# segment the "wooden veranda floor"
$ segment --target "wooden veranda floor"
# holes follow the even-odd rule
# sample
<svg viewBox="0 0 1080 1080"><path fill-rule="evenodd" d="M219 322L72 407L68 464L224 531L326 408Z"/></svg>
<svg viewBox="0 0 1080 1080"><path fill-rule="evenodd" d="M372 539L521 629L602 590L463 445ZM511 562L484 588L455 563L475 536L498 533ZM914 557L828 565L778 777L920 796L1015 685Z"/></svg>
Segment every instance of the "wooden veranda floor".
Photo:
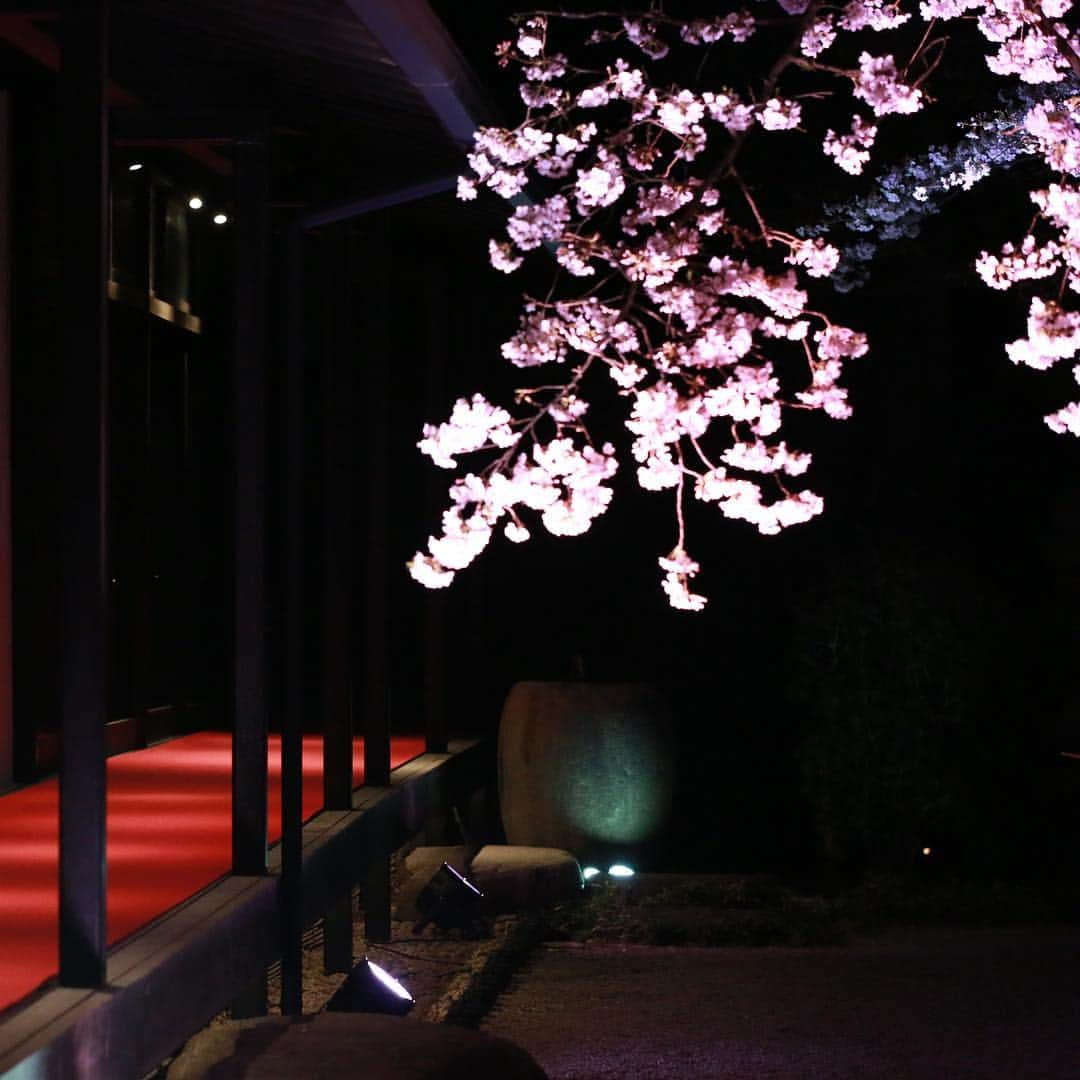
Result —
<svg viewBox="0 0 1080 1080"><path fill-rule="evenodd" d="M111 945L149 923L229 871L231 858L231 738L228 733L202 732L108 759L107 840L108 876L108 937ZM0 1011L9 1007L56 974L58 964L58 782L54 777L0 797ZM303 817L308 819L322 807L322 740L310 735L303 742ZM280 837L280 738L270 736L268 819L271 843ZM391 768L424 753L424 739L418 735L392 738ZM362 783L362 738L354 741L354 782Z"/></svg>

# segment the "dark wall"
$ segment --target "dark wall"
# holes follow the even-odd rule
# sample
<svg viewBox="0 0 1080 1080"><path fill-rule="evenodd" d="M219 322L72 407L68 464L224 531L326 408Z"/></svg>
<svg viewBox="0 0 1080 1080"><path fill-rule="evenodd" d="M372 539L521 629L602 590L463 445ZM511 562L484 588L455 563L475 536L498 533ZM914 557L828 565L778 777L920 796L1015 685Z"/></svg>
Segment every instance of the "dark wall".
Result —
<svg viewBox="0 0 1080 1080"><path fill-rule="evenodd" d="M210 235L206 222L192 220L189 230L164 230L165 197L180 202L174 185L192 183L189 167L166 151L148 155L143 171L127 174L131 152L117 152L113 165L120 200L113 221L114 280L121 286L120 298L110 302L110 400L108 502L110 610L108 719L136 718L139 739L168 733L167 713L182 728L184 712L220 719L223 705L224 556L227 534L223 525L225 408L230 250L227 236ZM56 153L57 115L53 83L25 71L14 81L14 307L12 382L12 431L15 730L18 775L26 779L55 760L56 740L38 738L58 728L58 641L57 471L59 347L66 302L60 287L65 238L56 231L61 160ZM201 319L201 333L148 313L149 290ZM214 246L205 275L195 277L200 247Z"/></svg>
<svg viewBox="0 0 1080 1080"><path fill-rule="evenodd" d="M848 366L856 417L843 424L812 416L796 431L796 441L816 454L808 482L827 497L825 517L777 537L765 537L702 506L689 507L689 549L705 566L698 581L712 599L701 616L672 612L660 591L656 558L672 548L676 530L669 500L637 490L629 468L615 480L616 500L587 536L573 540L542 535L519 547L499 539L447 592L456 706L490 727L505 689L519 679L566 679L583 663L587 677L602 680L650 679L666 688L679 722L682 778L672 856L710 868L780 866L830 859L848 867L905 865L927 843L955 868L1002 875L1076 873L1079 832L1076 765L1059 754L1076 742L1077 695L1069 675L1077 642L1073 615L1080 590L1076 444L1047 430L1040 417L1068 399L1070 380L1014 368L1002 346L1024 332L1025 299L990 293L970 272L971 253L994 242L986 227L1006 192L991 188L965 211L929 225L922 236L889 251L864 291L829 303L872 334L872 355ZM395 552L406 559L437 525L437 512L419 513L423 463L413 448L424 416L410 363L423 352L420 321L411 316L425 281L453 266L444 289L449 381L440 420L455 396L479 389L502 401L536 374L510 370L497 350L516 322L515 282L484 267L485 230L479 226L448 250L441 233L394 222L395 466ZM394 579L395 609L410 627L424 596L402 573ZM396 642L403 685L419 659L411 629ZM611 436L625 447L628 439L615 423Z"/></svg>

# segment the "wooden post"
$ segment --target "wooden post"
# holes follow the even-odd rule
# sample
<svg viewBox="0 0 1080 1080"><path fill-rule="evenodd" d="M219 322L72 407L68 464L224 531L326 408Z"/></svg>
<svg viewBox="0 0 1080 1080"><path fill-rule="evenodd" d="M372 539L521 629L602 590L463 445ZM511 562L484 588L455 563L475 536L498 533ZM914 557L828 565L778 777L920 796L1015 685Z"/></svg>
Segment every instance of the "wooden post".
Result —
<svg viewBox="0 0 1080 1080"><path fill-rule="evenodd" d="M390 364L388 275L382 263L391 256L389 221L383 216L372 219L372 226L367 232L369 270L364 281L365 311L363 322L363 385L364 401L362 430L366 433L364 461L366 524L363 565L360 577L360 618L362 627L360 661L360 699L363 718L365 785L384 786L390 782L390 621L388 580L389 460Z"/></svg>
<svg viewBox="0 0 1080 1080"><path fill-rule="evenodd" d="M390 857L384 844L379 844L372 853L364 874L362 896L365 919L365 937L367 941L378 942L390 941L391 936L391 886Z"/></svg>
<svg viewBox="0 0 1080 1080"><path fill-rule="evenodd" d="M267 370L265 321L267 314L267 186L265 145L259 140L238 141L235 148L237 215L235 351L233 389L233 471L234 493L233 731L232 816L233 873L257 875L265 873L267 842L267 597L266 593L267 541Z"/></svg>
<svg viewBox="0 0 1080 1080"><path fill-rule="evenodd" d="M296 224L290 229L287 246L287 319L284 412L285 459L284 464L284 525L285 541L283 614L284 634L284 707L282 717L282 781L281 822L282 842L280 923L281 967L281 1014L298 1016L302 1011L302 763L303 711L305 698L304 613L304 511L303 498L305 413L304 409L303 302L303 230Z"/></svg>
<svg viewBox="0 0 1080 1080"><path fill-rule="evenodd" d="M381 264L391 253L389 222L381 216L375 219L366 235L371 246L368 256L370 269L364 281L366 302L363 324L364 374L363 430L367 433L364 459L366 518L366 530L360 594L362 635L360 698L363 718L365 786L387 786L390 780L390 702L391 628L388 579L389 421L390 406L389 307L388 276ZM366 937L374 942L390 939L390 892L389 837L382 837L366 871L363 890Z"/></svg>
<svg viewBox="0 0 1080 1080"><path fill-rule="evenodd" d="M235 1020L261 1017L267 1015L268 1001L266 972L262 971L248 985L232 1003L230 1007L230 1017Z"/></svg>
<svg viewBox="0 0 1080 1080"><path fill-rule="evenodd" d="M447 748L445 657L445 597L441 590L425 590L424 661L424 694L426 749L428 753L445 753ZM446 291L448 284L445 264L441 262L432 265L425 279L425 310L427 318L425 409L427 418L432 422L446 413L445 391L446 331L448 316ZM427 521L437 521L445 507L447 482L429 467L426 471L426 494Z"/></svg>
<svg viewBox="0 0 1080 1080"><path fill-rule="evenodd" d="M325 973L348 972L353 968L353 918L352 889L348 888L340 893L331 903L324 916L324 946L323 963Z"/></svg>
<svg viewBox="0 0 1080 1080"><path fill-rule="evenodd" d="M107 603L106 584L107 366L108 144L106 99L108 0L83 0L62 6L61 125L63 245L62 431L59 452L60 477L61 637L60 680L61 757L60 768L60 983L72 987L101 987L105 982L106 914L105 818L106 808L105 748Z"/></svg>
<svg viewBox="0 0 1080 1080"><path fill-rule="evenodd" d="M14 735L12 686L12 611L11 578L12 569L10 448L11 426L10 387L11 357L11 204L10 199L12 176L11 97L10 92L0 92L0 793L13 782L14 766Z"/></svg>
<svg viewBox="0 0 1080 1080"><path fill-rule="evenodd" d="M353 782L353 727L350 676L354 474L353 453L355 343L348 334L350 310L350 225L341 224L327 228L322 237L323 266L322 405L321 610L324 800L326 810L351 810ZM349 887L333 900L324 914L324 967L327 972L348 972L353 967L353 926L352 893Z"/></svg>
<svg viewBox="0 0 1080 1080"><path fill-rule="evenodd" d="M324 805L327 810L350 810L353 782L353 727L350 694L351 608L353 552L353 501L355 477L353 454L355 343L348 334L348 315L351 309L349 270L349 225L329 227L322 239L325 307L323 312L322 399L322 662L324 737Z"/></svg>

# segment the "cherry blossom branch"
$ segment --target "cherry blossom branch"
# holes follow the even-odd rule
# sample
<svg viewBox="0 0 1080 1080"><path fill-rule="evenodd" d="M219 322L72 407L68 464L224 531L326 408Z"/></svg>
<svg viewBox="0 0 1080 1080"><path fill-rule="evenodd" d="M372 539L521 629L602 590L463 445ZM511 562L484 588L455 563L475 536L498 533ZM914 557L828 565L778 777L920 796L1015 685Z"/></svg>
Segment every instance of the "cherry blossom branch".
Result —
<svg viewBox="0 0 1080 1080"><path fill-rule="evenodd" d="M593 446L586 423L585 374L601 361L614 384L614 401L628 407L629 453L640 486L653 492L675 488L678 545L659 561L668 600L677 608L699 612L707 600L689 589L701 567L686 553L686 483L692 476L694 498L769 535L812 518L823 509L820 497L787 481L806 473L811 455L789 447L782 433L788 410L819 411L840 420L852 413L841 381L846 363L867 354L867 338L808 305L810 288L837 271L839 251L793 222L771 222L772 208L754 198L736 165L764 139L818 137L824 154L853 176L869 162L881 119L915 113L931 99L922 89L942 62L948 38L931 36L938 24L976 7L978 26L999 46L990 69L1035 83L1060 80L1065 67L1077 71L1075 46L1061 18L1071 0L1025 0L1008 7L984 0L921 0L927 25L902 69L893 54L865 47L865 33L889 39L912 17L897 2L854 0L838 6L779 0L785 18L761 18L742 12L687 21L654 9L647 14L535 12L517 17L518 38L499 47L500 62L520 67L526 118L516 129L481 128L458 194L468 200L482 188L513 201L528 189L532 201L515 205L507 218L507 238L491 240L491 261L498 270L513 273L532 250L548 250L558 265L544 302L526 298L518 329L502 348L504 359L518 367L571 364L572 377L519 392L516 404L533 410L518 419L479 395L457 402L447 424L425 426L421 449L446 468L461 454L498 451L486 468L454 480L441 532L409 566L424 585L443 586L484 548L501 520L511 541L528 539L523 510L533 511L556 536L582 533L608 505L618 458L614 445ZM1031 196L1056 237L1041 247L1029 236L1019 248L979 257L979 271L995 288L1060 274L1057 300L1033 300L1027 338L1008 346L1013 360L1044 368L1080 349L1080 316L1062 309L1065 285L1080 292L1080 190L1062 181ZM791 44L774 59L756 93L741 95L722 84L709 89L706 60L721 43L735 48L765 24L794 28ZM1080 118L1069 98L1032 108L1023 122L1051 168L1065 177L1080 174ZM603 74L548 49L548 19L603 24L588 39L640 51L642 60L619 57ZM676 49L706 48L692 88L652 84L648 65ZM817 114L837 78L849 84L859 105L848 131L825 129ZM825 85L800 86L795 100L781 91L788 68L804 71ZM1057 430L1080 431L1080 402L1046 419ZM794 379L784 358L794 350L806 360L807 382ZM706 469L699 474L685 463L691 448ZM759 231L739 223L746 205ZM545 416L553 421L553 438L539 430Z"/></svg>

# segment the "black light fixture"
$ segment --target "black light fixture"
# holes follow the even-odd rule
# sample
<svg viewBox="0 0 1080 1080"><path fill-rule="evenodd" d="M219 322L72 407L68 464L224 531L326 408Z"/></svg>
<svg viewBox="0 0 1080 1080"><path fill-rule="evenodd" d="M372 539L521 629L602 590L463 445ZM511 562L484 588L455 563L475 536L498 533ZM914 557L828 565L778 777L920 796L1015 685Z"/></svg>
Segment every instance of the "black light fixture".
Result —
<svg viewBox="0 0 1080 1080"><path fill-rule="evenodd" d="M377 1013L402 1016L408 1013L415 1005L415 999L401 983L377 964L366 957L350 972L345 981L330 1000L326 1007L328 1011Z"/></svg>
<svg viewBox="0 0 1080 1080"><path fill-rule="evenodd" d="M481 890L466 877L444 861L431 879L420 892L416 900L416 907L422 917L414 926L413 933L420 933L430 923L445 931L454 927L465 928L475 923L478 915L478 906L483 897Z"/></svg>

